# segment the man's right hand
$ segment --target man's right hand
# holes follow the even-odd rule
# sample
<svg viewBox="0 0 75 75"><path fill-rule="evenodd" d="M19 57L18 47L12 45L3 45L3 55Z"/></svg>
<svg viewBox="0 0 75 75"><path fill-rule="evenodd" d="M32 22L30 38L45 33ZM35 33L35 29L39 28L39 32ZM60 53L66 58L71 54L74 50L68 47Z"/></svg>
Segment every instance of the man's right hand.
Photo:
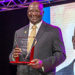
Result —
<svg viewBox="0 0 75 75"><path fill-rule="evenodd" d="M15 58L20 56L18 55L20 55L22 51L21 48L16 47L13 52L13 57L15 60Z"/></svg>

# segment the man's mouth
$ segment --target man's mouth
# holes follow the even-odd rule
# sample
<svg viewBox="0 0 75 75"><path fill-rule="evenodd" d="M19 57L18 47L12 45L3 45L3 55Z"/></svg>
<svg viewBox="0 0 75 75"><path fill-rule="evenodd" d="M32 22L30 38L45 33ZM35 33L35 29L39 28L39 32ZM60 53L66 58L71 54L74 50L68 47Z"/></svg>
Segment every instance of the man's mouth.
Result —
<svg viewBox="0 0 75 75"><path fill-rule="evenodd" d="M32 20L36 20L38 18L32 18Z"/></svg>

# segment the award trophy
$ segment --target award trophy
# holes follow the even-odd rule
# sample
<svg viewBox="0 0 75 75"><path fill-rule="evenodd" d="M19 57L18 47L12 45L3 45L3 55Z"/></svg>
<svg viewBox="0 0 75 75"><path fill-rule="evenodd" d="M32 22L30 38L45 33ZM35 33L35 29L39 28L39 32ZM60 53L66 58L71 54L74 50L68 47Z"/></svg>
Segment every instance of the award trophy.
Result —
<svg viewBox="0 0 75 75"><path fill-rule="evenodd" d="M21 48L22 51L19 55L19 57L17 57L16 56L15 61L10 61L10 63L17 63L22 64L35 63L30 61L33 59L34 53L34 45L28 54L27 51L27 39L24 38L26 37L17 37L17 40L15 40L16 47Z"/></svg>

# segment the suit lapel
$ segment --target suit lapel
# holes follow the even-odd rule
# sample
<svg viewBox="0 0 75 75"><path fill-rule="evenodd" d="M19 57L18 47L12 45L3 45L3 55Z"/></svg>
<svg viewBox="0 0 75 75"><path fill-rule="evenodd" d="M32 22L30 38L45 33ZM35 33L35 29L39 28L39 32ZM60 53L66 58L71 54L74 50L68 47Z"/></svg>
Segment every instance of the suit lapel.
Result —
<svg viewBox="0 0 75 75"><path fill-rule="evenodd" d="M29 27L29 25L27 25L24 29L23 34L24 32L24 36L27 40L28 39Z"/></svg>
<svg viewBox="0 0 75 75"><path fill-rule="evenodd" d="M45 31L46 26L44 22L41 24L41 26L33 42L31 49L32 49L34 45L35 47L41 37ZM29 58L30 56L30 52L28 56ZM35 45L35 43L36 43L36 44Z"/></svg>
<svg viewBox="0 0 75 75"><path fill-rule="evenodd" d="M36 42L37 44L39 40L45 31L45 26L46 28L44 21L41 25L41 26L36 36L34 42L33 40L32 48L35 44L36 46Z"/></svg>
<svg viewBox="0 0 75 75"><path fill-rule="evenodd" d="M41 37L45 31L45 26L44 21L41 25L41 26L36 36L36 40L38 41Z"/></svg>

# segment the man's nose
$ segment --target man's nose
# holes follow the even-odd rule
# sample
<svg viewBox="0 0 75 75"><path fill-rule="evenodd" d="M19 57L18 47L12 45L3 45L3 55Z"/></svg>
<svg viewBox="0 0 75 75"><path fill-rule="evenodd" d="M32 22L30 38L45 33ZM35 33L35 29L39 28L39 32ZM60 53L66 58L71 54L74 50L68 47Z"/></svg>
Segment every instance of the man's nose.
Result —
<svg viewBox="0 0 75 75"><path fill-rule="evenodd" d="M32 15L35 16L38 14L35 12L33 12Z"/></svg>

